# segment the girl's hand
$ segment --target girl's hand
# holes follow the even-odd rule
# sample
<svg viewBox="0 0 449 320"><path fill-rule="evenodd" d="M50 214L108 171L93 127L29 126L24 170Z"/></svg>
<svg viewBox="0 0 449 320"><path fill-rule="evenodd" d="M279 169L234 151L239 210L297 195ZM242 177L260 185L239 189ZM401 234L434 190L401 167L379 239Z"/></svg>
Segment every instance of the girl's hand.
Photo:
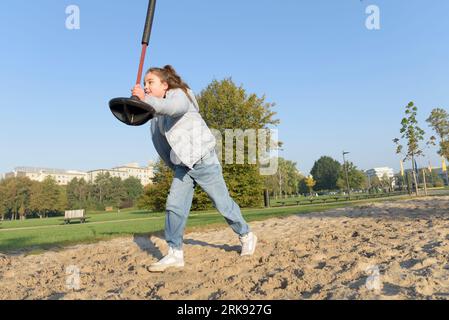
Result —
<svg viewBox="0 0 449 320"><path fill-rule="evenodd" d="M131 91L132 91L132 95L137 96L140 100L144 101L145 97L145 93L140 84L139 84L135 86L134 87Z"/></svg>

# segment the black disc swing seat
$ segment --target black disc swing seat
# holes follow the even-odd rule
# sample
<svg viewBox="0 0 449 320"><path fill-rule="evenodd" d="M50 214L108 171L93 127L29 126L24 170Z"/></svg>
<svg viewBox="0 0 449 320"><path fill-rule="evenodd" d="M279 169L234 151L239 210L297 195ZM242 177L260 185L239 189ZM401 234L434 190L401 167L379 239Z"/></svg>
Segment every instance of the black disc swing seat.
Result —
<svg viewBox="0 0 449 320"><path fill-rule="evenodd" d="M154 117L155 111L153 107L141 100L136 95L129 98L122 97L113 99L109 101L109 107L114 116L120 121L131 126L141 126ZM156 0L150 0L149 3L142 42L142 48L136 84L140 84L142 76L142 71L147 47L148 47L155 10Z"/></svg>
<svg viewBox="0 0 449 320"><path fill-rule="evenodd" d="M111 111L117 119L126 124L132 126L139 126L144 124L153 118L155 111L152 106L140 100L138 97L132 96L131 98L127 98L121 97L110 100L109 105Z"/></svg>

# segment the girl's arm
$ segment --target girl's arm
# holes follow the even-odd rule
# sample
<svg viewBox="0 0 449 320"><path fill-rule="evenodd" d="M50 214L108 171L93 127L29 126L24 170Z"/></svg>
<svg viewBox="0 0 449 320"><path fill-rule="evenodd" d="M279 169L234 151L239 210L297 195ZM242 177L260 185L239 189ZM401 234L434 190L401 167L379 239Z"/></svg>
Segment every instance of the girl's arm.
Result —
<svg viewBox="0 0 449 320"><path fill-rule="evenodd" d="M163 115L167 115L172 117L176 117L180 116L184 114L188 111L189 107L189 99L181 89L177 89L172 91L167 98L158 98L151 96L146 95L144 101L152 106L155 110L156 114Z"/></svg>

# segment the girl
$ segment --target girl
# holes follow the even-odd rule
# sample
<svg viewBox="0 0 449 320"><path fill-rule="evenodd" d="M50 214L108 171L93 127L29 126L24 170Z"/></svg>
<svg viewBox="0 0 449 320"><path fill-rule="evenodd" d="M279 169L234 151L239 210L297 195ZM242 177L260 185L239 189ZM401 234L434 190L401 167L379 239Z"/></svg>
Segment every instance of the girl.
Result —
<svg viewBox="0 0 449 320"><path fill-rule="evenodd" d="M255 250L257 239L243 218L239 207L230 196L222 174L222 168L215 152L215 138L200 115L199 107L194 94L171 66L167 65L163 68L152 68L147 71L144 81L145 85L145 90L138 84L132 90L132 94L154 107L155 115L151 122L152 141L160 157L174 172L174 176L166 203L165 237L169 247L168 255L149 267L150 272L161 272L170 267L184 267L184 261L182 248L183 240L183 234L192 202L195 186L199 185L208 195L216 208L223 216L234 232L238 235L242 245L241 256L252 255Z"/></svg>

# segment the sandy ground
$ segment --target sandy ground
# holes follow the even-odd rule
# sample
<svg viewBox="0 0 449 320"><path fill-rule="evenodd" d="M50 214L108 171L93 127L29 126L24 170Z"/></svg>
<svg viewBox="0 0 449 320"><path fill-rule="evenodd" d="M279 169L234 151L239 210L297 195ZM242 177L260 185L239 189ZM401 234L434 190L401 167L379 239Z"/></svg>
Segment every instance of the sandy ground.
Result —
<svg viewBox="0 0 449 320"><path fill-rule="evenodd" d="M92 244L74 246L58 252L51 251L38 255L0 255L0 299L449 299L449 195L421 199L365 204L357 207L331 210L326 212L272 219L250 224L260 239L254 257L239 257L240 246L236 235L228 228L186 233L184 249L186 266L180 270L169 270L164 273L149 273L146 267L167 252L165 242L159 237L128 237Z"/></svg>

